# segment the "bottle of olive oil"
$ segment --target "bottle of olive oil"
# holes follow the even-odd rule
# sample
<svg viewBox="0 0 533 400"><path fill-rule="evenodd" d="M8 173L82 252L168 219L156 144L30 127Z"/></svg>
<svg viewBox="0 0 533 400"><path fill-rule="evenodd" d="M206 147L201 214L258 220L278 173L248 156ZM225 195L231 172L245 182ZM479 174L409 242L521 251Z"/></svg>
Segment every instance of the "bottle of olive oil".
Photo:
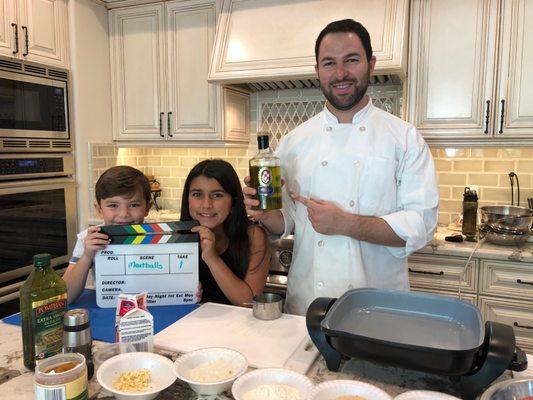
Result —
<svg viewBox="0 0 533 400"><path fill-rule="evenodd" d="M253 198L259 200L260 204L253 208L257 210L267 210L280 209L282 206L281 189L281 176L280 159L275 156L272 150L269 146L269 137L267 132L258 132L258 153L249 161L251 182L251 186L257 190L257 194Z"/></svg>
<svg viewBox="0 0 533 400"><path fill-rule="evenodd" d="M20 307L22 326L24 365L28 368L33 370L38 361L62 352L63 324L63 318L67 308L67 288L65 282L53 269L50 264L51 254L39 254L34 256L34 269L20 289Z"/></svg>

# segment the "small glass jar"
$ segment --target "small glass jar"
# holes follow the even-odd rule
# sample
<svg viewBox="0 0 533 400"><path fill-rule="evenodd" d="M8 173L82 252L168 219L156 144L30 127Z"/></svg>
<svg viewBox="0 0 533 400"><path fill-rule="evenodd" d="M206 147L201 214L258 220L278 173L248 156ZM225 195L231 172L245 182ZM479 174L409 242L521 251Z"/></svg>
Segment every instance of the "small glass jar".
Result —
<svg viewBox="0 0 533 400"><path fill-rule="evenodd" d="M88 399L88 385L87 368L84 356L78 353L67 353L65 354L58 354L43 360L38 363L35 369L35 396L36 400L53 399L59 399L72 400L70 399L83 400Z"/></svg>

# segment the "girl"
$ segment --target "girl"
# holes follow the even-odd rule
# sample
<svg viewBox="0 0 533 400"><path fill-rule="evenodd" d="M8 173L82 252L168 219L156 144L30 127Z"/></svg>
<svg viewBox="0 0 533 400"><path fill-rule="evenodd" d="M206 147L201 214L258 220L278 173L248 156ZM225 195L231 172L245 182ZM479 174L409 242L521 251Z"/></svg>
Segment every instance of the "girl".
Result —
<svg viewBox="0 0 533 400"><path fill-rule="evenodd" d="M200 237L201 255L199 270L199 278L203 290L202 301L240 305L251 300L253 296L263 291L270 263L270 255L267 237L262 228L251 223L247 216L243 200L243 195L238 176L230 163L220 159L203 160L192 168L186 180L182 199L181 216L182 221L196 220L200 225L193 228L192 232L198 232Z"/></svg>

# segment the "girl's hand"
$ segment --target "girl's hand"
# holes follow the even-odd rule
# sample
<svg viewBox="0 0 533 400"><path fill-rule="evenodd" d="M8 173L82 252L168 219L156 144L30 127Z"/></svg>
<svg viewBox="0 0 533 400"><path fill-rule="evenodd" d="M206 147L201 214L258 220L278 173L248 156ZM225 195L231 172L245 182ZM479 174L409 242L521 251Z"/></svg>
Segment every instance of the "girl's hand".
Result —
<svg viewBox="0 0 533 400"><path fill-rule="evenodd" d="M197 287L197 291L195 295L196 295L196 303L200 303L202 299L203 291L202 283L200 282L199 282Z"/></svg>
<svg viewBox="0 0 533 400"><path fill-rule="evenodd" d="M109 239L107 235L100 232L100 227L96 226L88 228L87 236L84 241L84 254L91 259L94 259L95 253L100 250L104 249L109 243Z"/></svg>
<svg viewBox="0 0 533 400"><path fill-rule="evenodd" d="M204 262L208 263L218 257L215 246L216 242L215 236L213 232L209 228L202 226L195 226L190 231L199 233L200 239L200 244L202 252L201 256Z"/></svg>

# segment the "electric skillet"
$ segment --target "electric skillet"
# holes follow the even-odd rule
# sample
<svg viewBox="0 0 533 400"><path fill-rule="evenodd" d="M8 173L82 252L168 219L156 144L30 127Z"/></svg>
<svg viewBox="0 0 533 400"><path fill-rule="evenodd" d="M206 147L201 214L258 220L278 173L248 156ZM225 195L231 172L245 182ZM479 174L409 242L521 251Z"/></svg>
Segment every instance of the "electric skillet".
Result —
<svg viewBox="0 0 533 400"><path fill-rule="evenodd" d="M306 323L311 338L324 358L329 370L338 371L342 357L359 358L409 369L455 377L459 378L464 398L472 399L507 369L521 371L528 367L525 353L515 345L514 331L510 326L490 321L484 323L479 309L470 303L449 297L424 293L366 288L349 290L338 299L328 298L316 298L307 310Z"/></svg>

